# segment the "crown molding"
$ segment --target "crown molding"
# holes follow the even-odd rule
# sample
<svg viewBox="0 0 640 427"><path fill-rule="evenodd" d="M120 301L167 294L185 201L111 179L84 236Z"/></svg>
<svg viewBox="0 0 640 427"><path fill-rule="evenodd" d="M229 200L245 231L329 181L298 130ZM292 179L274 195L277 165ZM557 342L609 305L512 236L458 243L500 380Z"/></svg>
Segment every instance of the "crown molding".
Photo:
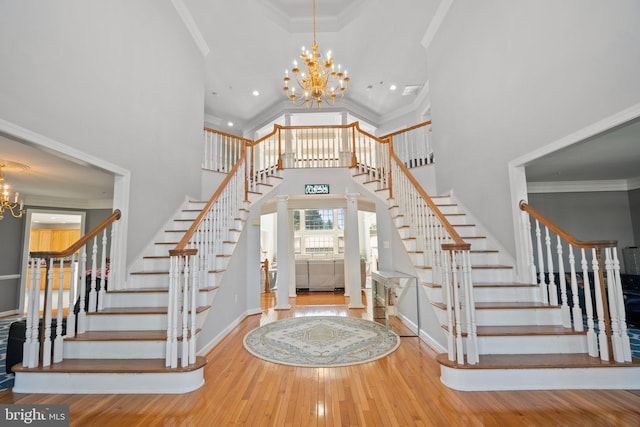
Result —
<svg viewBox="0 0 640 427"><path fill-rule="evenodd" d="M83 199L61 198L33 195L29 195L24 197L24 205L29 206L60 208L91 209L113 209L113 200L109 199L99 199L91 200Z"/></svg>
<svg viewBox="0 0 640 427"><path fill-rule="evenodd" d="M567 181L545 182L527 182L527 193L557 193L580 192L601 192L624 191L634 190L640 188L640 177L630 179L610 180L586 181Z"/></svg>
<svg viewBox="0 0 640 427"><path fill-rule="evenodd" d="M442 23L445 19L448 12L454 0L442 0L437 9L428 27L426 32L421 41L422 45L427 51Z"/></svg>
<svg viewBox="0 0 640 427"><path fill-rule="evenodd" d="M193 39L201 53L204 58L209 54L210 50L208 45L193 18L193 17L184 3L183 0L172 0L173 5Z"/></svg>

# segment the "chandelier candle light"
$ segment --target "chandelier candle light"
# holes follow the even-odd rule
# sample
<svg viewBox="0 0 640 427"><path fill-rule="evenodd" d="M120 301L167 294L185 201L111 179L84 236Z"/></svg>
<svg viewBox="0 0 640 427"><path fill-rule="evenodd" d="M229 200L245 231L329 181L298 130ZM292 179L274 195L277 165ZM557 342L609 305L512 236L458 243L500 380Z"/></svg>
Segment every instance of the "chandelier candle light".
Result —
<svg viewBox="0 0 640 427"><path fill-rule="evenodd" d="M26 166L0 160L0 221L4 218L3 214L5 209L8 209L13 217L18 218L22 217L24 212L24 204L22 200L19 200L19 193L17 192L12 195L9 190L9 186L6 182L2 171L4 167L15 165L21 167L26 167ZM13 201L10 200L13 196Z"/></svg>
<svg viewBox="0 0 640 427"><path fill-rule="evenodd" d="M346 70L342 70L341 64L336 67L330 50L324 59L319 53L316 38L316 2L313 0L313 43L311 52L303 46L300 57L306 66L306 71L301 72L296 61L291 71L301 90L297 92L295 87L289 87L290 78L289 69L285 70L284 82L285 82L284 90L288 98L296 105L304 105L308 108L315 104L319 109L323 102L330 105L343 98L349 81Z"/></svg>

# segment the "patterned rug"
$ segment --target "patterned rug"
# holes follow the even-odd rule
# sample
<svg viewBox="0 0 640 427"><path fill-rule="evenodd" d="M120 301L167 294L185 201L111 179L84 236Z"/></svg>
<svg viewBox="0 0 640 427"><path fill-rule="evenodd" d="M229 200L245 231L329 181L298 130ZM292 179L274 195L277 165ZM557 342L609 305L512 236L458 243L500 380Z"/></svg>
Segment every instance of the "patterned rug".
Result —
<svg viewBox="0 0 640 427"><path fill-rule="evenodd" d="M400 343L400 337L380 324L362 319L345 317L301 317L284 319L267 324L248 333L244 339L244 346L253 356L275 363L304 367L338 367L370 362L384 357L397 349Z"/></svg>
<svg viewBox="0 0 640 427"><path fill-rule="evenodd" d="M6 374L6 357L8 338L10 324L20 319L12 318L14 319L0 319L0 391L13 387L14 383L14 373Z"/></svg>

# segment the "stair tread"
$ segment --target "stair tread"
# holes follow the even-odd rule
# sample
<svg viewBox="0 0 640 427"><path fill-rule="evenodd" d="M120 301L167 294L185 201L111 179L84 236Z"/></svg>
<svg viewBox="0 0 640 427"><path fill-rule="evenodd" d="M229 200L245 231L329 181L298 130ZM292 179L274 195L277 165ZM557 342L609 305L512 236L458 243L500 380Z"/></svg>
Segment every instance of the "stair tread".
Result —
<svg viewBox="0 0 640 427"><path fill-rule="evenodd" d="M436 359L439 363L448 367L460 369L524 369L547 368L586 368L609 367L640 367L640 359L632 358L632 361L627 363L618 363L614 361L603 361L597 357L592 357L585 353L564 353L530 354L488 355L479 355L479 364L471 365L467 364L461 365L453 361L448 360L448 356L445 352L437 355Z"/></svg>
<svg viewBox="0 0 640 427"><path fill-rule="evenodd" d="M132 275L158 275L169 274L169 271L167 270L163 271L137 271L129 273Z"/></svg>
<svg viewBox="0 0 640 427"><path fill-rule="evenodd" d="M516 308L535 308L552 309L559 308L559 305L550 305L546 303L538 302L475 302L476 309L482 309L501 308L505 309Z"/></svg>
<svg viewBox="0 0 640 427"><path fill-rule="evenodd" d="M26 373L35 372L85 373L152 373L175 372L187 372L199 369L206 365L207 359L202 356L196 356L195 363L186 367L167 368L165 359L66 359L58 363L54 363L47 367L25 368L20 364L13 367L14 372L22 372Z"/></svg>
<svg viewBox="0 0 640 427"><path fill-rule="evenodd" d="M473 266L472 264L472 269L513 269L513 267L509 265L495 264L477 264L479 265L474 264Z"/></svg>
<svg viewBox="0 0 640 427"><path fill-rule="evenodd" d="M66 336L65 341L149 341L166 340L167 336L167 332L165 328L164 330L130 330L124 331L118 330L96 331L87 331L82 334L78 334L70 338ZM178 340L182 340L181 330L179 334ZM197 329L196 333L200 332L200 329ZM188 337L192 336L189 332Z"/></svg>
<svg viewBox="0 0 640 427"><path fill-rule="evenodd" d="M560 325L525 325L521 326L476 326L476 332L478 336L498 336L521 335L586 335L586 332L575 331L571 328L566 328Z"/></svg>
<svg viewBox="0 0 640 427"><path fill-rule="evenodd" d="M496 282L486 283L474 282L473 285L474 288L512 288L510 287L518 288L536 288L540 285L535 284L531 284L510 282ZM442 286L441 284L437 283L421 282L421 284L428 287L437 288L441 288Z"/></svg>
<svg viewBox="0 0 640 427"><path fill-rule="evenodd" d="M167 306L163 307L112 307L106 308L100 311L94 312L88 312L87 315L97 315L120 314L167 314ZM211 306L201 306L196 309L197 313L204 311Z"/></svg>

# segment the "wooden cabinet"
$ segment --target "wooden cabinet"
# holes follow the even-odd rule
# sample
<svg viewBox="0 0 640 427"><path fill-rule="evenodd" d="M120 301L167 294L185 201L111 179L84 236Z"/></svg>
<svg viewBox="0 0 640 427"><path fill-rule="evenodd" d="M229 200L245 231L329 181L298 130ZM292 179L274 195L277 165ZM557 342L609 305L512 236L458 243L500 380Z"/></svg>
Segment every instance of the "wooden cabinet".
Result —
<svg viewBox="0 0 640 427"><path fill-rule="evenodd" d="M80 229L31 229L29 252L40 251L60 251L68 248L80 238ZM69 263L65 263L64 268L64 274L63 285L64 289L69 289L71 276ZM59 261L53 269L53 285L54 289L58 289L59 277ZM41 273L42 277L40 285L41 289L45 289L46 279L46 268L43 267ZM29 270L27 276L27 284L31 283L30 282Z"/></svg>

